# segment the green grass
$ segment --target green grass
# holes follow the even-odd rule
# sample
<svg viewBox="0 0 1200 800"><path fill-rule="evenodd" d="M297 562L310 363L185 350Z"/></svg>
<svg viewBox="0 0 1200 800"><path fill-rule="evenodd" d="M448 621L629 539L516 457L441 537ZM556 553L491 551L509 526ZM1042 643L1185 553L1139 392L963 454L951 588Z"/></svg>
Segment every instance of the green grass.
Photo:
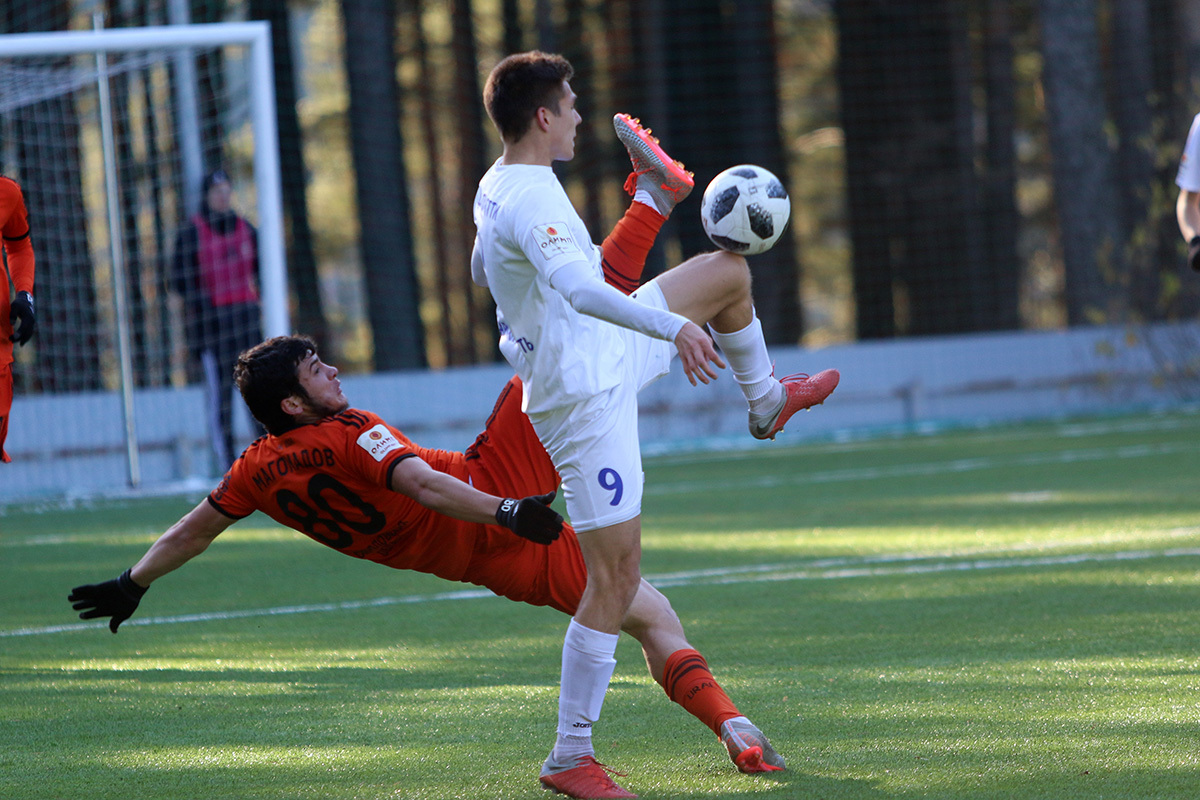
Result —
<svg viewBox="0 0 1200 800"><path fill-rule="evenodd" d="M646 674L636 645L624 638L596 740L599 758L631 774L621 782L644 798L1180 798L1200 792L1200 647L1200 416L1182 414L1017 427L648 460L643 570L661 578L690 635L733 698L788 758L788 772L754 777L737 774L710 732L669 701ZM399 601L468 588L348 559L256 516L230 529L204 556L154 585L134 619L115 637L102 627L54 629L77 622L64 598L72 585L114 577L194 500L102 503L71 510L4 508L0 531L0 799L60 798L281 798L541 798L535 772L552 741L564 616L494 598ZM393 598L388 605L178 621L173 617Z"/></svg>

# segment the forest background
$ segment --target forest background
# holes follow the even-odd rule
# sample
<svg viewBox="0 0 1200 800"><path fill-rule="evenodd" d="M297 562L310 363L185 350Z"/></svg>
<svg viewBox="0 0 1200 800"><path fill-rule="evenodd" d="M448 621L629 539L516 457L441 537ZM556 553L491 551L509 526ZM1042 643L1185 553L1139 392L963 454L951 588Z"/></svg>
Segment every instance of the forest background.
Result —
<svg viewBox="0 0 1200 800"><path fill-rule="evenodd" d="M648 276L710 246L699 225L700 194L713 175L734 163L758 163L781 175L793 198L792 223L774 251L752 259L760 311L770 342L806 346L916 336L1187 319L1200 309L1200 285L1183 264L1173 180L1191 119L1200 108L1200 3L1196 0L600 0L89 0L10 0L0 12L0 34L90 29L98 12L107 28L164 24L182 6L193 23L266 18L272 28L293 327L316 336L328 358L351 372L438 368L496 360L494 308L469 277L474 186L500 149L479 100L488 70L506 53L535 48L564 53L574 64L583 123L574 160L558 170L597 242L623 213L628 162L610 127L614 111L639 116L696 175L697 190L674 214L652 255ZM0 169L25 185L38 248L39 340L18 357L36 367L16 370L18 393L112 388L96 311L106 293L89 261L87 212L97 180L87 174L89 138L70 124L78 109L66 98L32 114L53 115L69 140L47 156L45 138L22 133L30 119L0 115ZM166 312L171 236L184 217L180 192L185 180L170 141L171 109L154 92L117 77L114 92L126 146L118 150L129 259L137 382L145 387L185 380L161 354L171 347ZM239 133L236 56L218 50L199 57L205 93L204 159L234 173L239 207L253 218L252 145Z"/></svg>

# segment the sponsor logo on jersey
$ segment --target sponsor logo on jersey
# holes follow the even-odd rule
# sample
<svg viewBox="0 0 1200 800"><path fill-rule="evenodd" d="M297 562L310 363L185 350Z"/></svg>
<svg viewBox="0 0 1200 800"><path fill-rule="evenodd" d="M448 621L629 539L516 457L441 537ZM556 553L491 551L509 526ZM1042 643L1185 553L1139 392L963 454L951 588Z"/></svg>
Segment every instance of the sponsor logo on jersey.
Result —
<svg viewBox="0 0 1200 800"><path fill-rule="evenodd" d="M534 239L540 251L546 260L551 260L560 255L580 253L580 249L572 237L566 223L558 222L550 224L535 226L532 231Z"/></svg>
<svg viewBox="0 0 1200 800"><path fill-rule="evenodd" d="M378 462L382 461L387 454L404 448L403 444L382 424L378 424L358 436L356 443Z"/></svg>

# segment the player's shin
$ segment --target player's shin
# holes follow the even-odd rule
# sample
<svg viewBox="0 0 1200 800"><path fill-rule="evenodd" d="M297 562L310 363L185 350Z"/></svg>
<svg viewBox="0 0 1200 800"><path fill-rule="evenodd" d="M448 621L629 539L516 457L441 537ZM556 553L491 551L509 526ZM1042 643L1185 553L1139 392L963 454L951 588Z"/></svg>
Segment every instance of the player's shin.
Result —
<svg viewBox="0 0 1200 800"><path fill-rule="evenodd" d="M727 720L740 715L738 709L719 684L709 669L705 659L698 651L689 648L676 651L667 660L661 684L668 697L710 728L715 734L720 735L720 726Z"/></svg>
<svg viewBox="0 0 1200 800"><path fill-rule="evenodd" d="M781 384L773 376L773 369L767 350L761 323L756 314L747 326L737 331L723 333L710 328L714 340L725 356L736 381L740 386L752 412L761 412L779 405L782 394Z"/></svg>

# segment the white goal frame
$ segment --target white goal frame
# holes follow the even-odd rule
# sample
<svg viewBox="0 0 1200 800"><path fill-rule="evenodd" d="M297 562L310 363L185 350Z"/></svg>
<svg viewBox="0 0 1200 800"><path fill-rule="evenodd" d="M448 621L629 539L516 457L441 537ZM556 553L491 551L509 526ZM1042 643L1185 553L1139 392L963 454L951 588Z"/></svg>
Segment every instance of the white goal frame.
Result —
<svg viewBox="0 0 1200 800"><path fill-rule="evenodd" d="M253 140L253 166L258 218L259 272L263 333L269 337L291 333L290 326L279 151L270 27L267 21L216 23L193 23L84 31L0 35L0 58L95 55L100 77L101 115L107 114L107 87L106 54L143 51L172 53L186 81L192 69L192 49L242 45L248 50L250 117ZM110 133L112 119L102 119L109 235L113 250L113 270L117 309L117 345L120 364L129 487L136 488L141 485L128 328L129 322L123 301L124 265L120 245L122 240ZM187 193L197 197L202 168L198 154L182 148L185 184L197 191ZM184 97L180 111L187 115L189 102ZM183 92L193 91L195 86L184 86Z"/></svg>
<svg viewBox="0 0 1200 800"><path fill-rule="evenodd" d="M250 52L252 125L255 142L254 165L257 202L263 318L265 336L284 335L290 332L287 308L286 260L283 235L282 198L273 68L269 22L256 21L232 23L203 23L123 29L50 33L11 34L0 37L0 57L70 55L153 50L185 50L189 48L246 45Z"/></svg>

